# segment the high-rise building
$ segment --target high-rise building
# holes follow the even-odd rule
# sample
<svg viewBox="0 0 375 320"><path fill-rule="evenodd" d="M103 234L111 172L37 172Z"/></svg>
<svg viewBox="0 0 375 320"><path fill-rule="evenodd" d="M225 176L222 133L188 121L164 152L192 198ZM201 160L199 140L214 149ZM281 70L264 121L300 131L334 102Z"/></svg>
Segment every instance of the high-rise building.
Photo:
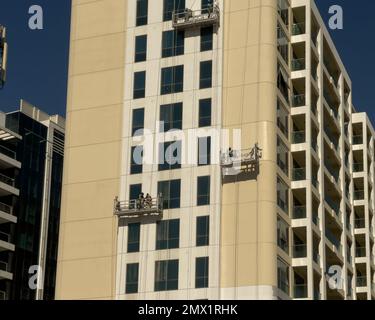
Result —
<svg viewBox="0 0 375 320"><path fill-rule="evenodd" d="M67 117L67 130L56 297L60 299L370 299L375 297L374 282L373 184L374 170L373 130L365 115L357 113L352 104L351 81L314 2L310 0L229 1L191 0L102 0L87 2L73 0Z"/></svg>
<svg viewBox="0 0 375 320"><path fill-rule="evenodd" d="M0 24L0 89L2 88L5 82L6 74L7 51L6 32L6 28Z"/></svg>
<svg viewBox="0 0 375 320"><path fill-rule="evenodd" d="M1 156L0 229L0 290L2 298L13 300L54 299L56 274L62 179L65 120L60 115L51 116L22 100L19 110L2 115L3 119L2 130L0 134L3 140L1 148Z"/></svg>

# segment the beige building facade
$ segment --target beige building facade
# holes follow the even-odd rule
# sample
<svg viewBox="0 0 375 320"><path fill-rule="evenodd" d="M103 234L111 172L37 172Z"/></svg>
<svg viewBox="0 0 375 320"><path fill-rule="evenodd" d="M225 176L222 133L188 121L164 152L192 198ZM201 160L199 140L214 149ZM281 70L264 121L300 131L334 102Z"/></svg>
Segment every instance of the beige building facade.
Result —
<svg viewBox="0 0 375 320"><path fill-rule="evenodd" d="M374 299L373 216L373 130L365 114L357 114L352 104L351 82L313 1L305 0L235 0L206 1L202 0L72 0L72 15L65 158L56 297L62 299ZM162 160L179 158L177 162L164 164ZM142 158L142 163L136 162L136 153ZM341 275L337 280L333 275L335 270Z"/></svg>

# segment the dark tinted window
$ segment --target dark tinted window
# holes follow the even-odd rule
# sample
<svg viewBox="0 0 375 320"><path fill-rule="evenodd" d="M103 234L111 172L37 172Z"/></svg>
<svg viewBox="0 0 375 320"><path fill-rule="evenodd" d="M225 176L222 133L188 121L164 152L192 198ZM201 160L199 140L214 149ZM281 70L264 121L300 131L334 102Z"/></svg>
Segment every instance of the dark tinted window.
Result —
<svg viewBox="0 0 375 320"><path fill-rule="evenodd" d="M180 225L180 220L176 219L177 220L166 220L157 222L157 227L156 250L160 250L171 249L179 248Z"/></svg>
<svg viewBox="0 0 375 320"><path fill-rule="evenodd" d="M212 61L204 61L200 63L200 89L203 89L212 87Z"/></svg>
<svg viewBox="0 0 375 320"><path fill-rule="evenodd" d="M155 291L161 291L178 290L178 286L179 262L178 260L171 260L167 261L155 261Z"/></svg>
<svg viewBox="0 0 375 320"><path fill-rule="evenodd" d="M133 264L127 264L126 271L126 291L125 289L126 294L133 294L138 292L138 282L139 264L137 263Z"/></svg>
<svg viewBox="0 0 375 320"><path fill-rule="evenodd" d="M181 180L173 180L169 181L162 181L158 182L158 194L162 194L163 200L163 208L166 209L173 209L180 208L180 198Z"/></svg>
<svg viewBox="0 0 375 320"><path fill-rule="evenodd" d="M211 126L211 99L203 99L199 101L199 127L207 127Z"/></svg>
<svg viewBox="0 0 375 320"><path fill-rule="evenodd" d="M130 253L139 252L140 238L140 223L134 223L128 225L128 243L127 252Z"/></svg>
<svg viewBox="0 0 375 320"><path fill-rule="evenodd" d="M133 146L131 149L131 163L130 174L138 174L142 173L143 169L143 146Z"/></svg>
<svg viewBox="0 0 375 320"><path fill-rule="evenodd" d="M182 12L185 8L185 0L164 0L163 15L163 21L167 21L172 19L172 15L173 11L180 12Z"/></svg>
<svg viewBox="0 0 375 320"><path fill-rule="evenodd" d="M173 129L182 129L183 104L181 103L173 103L175 104L162 105L160 108L160 123L161 121L160 127L161 125L160 131L162 132L166 132Z"/></svg>
<svg viewBox="0 0 375 320"><path fill-rule="evenodd" d="M147 56L147 35L140 35L142 36L137 36L135 42L135 62L138 62L145 61Z"/></svg>
<svg viewBox="0 0 375 320"><path fill-rule="evenodd" d="M162 41L162 57L164 58L174 56L183 55L184 53L184 38L185 36L184 31L180 31L172 30L170 31L165 31L163 32Z"/></svg>
<svg viewBox="0 0 375 320"><path fill-rule="evenodd" d="M159 146L159 161L158 170L161 171L177 169L181 168L181 163L182 145L181 141L173 141L171 142L160 143Z"/></svg>
<svg viewBox="0 0 375 320"><path fill-rule="evenodd" d="M209 275L209 258L207 257L199 257L201 258L196 258L196 267L195 286L197 288L206 288L208 287Z"/></svg>
<svg viewBox="0 0 375 320"><path fill-rule="evenodd" d="M201 176L203 177L198 177L197 194L197 206L202 206L211 204L210 203L210 176Z"/></svg>
<svg viewBox="0 0 375 320"><path fill-rule="evenodd" d="M141 109L135 109L133 110L132 121L132 136L134 136L137 132L138 136L139 134L143 134L144 124L144 108L139 108Z"/></svg>
<svg viewBox="0 0 375 320"><path fill-rule="evenodd" d="M196 230L196 246L208 246L209 244L209 216L203 216L201 217L197 217Z"/></svg>
<svg viewBox="0 0 375 320"><path fill-rule="evenodd" d="M139 26L146 25L148 21L148 0L137 0L136 19L136 26Z"/></svg>
<svg viewBox="0 0 375 320"><path fill-rule="evenodd" d="M140 71L142 72L135 72L134 75L134 86L133 99L145 98L145 92L146 76L146 72L144 71Z"/></svg>
<svg viewBox="0 0 375 320"><path fill-rule="evenodd" d="M201 29L201 51L209 51L213 49L213 28L212 26L210 27L206 27Z"/></svg>
<svg viewBox="0 0 375 320"><path fill-rule="evenodd" d="M163 68L161 74L161 95L176 93L184 91L183 90L183 86L184 66L182 65L179 66Z"/></svg>

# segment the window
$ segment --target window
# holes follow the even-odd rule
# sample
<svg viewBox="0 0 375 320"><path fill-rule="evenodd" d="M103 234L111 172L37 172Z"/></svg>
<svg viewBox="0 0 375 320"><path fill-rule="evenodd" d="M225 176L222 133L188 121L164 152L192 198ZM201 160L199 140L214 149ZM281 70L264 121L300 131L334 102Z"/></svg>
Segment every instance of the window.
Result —
<svg viewBox="0 0 375 320"><path fill-rule="evenodd" d="M134 185L130 185L129 196L129 200L134 200L138 199L138 198L142 191L142 184L132 184Z"/></svg>
<svg viewBox="0 0 375 320"><path fill-rule="evenodd" d="M203 9L207 8L211 6L213 6L214 0L202 0L201 3L201 8Z"/></svg>
<svg viewBox="0 0 375 320"><path fill-rule="evenodd" d="M180 12L182 12L185 8L185 0L164 0L163 17L163 21L167 21L172 20L172 15L173 11Z"/></svg>
<svg viewBox="0 0 375 320"><path fill-rule="evenodd" d="M130 174L138 174L142 173L143 169L143 146L133 146L131 149L131 163Z"/></svg>
<svg viewBox="0 0 375 320"><path fill-rule="evenodd" d="M139 108L141 109L135 109L133 110L132 121L132 136L137 135L141 135L143 134L144 124L144 108Z"/></svg>
<svg viewBox="0 0 375 320"><path fill-rule="evenodd" d="M289 295L290 292L289 287L289 266L284 262L280 259L278 259L277 264L278 285L278 288L288 295Z"/></svg>
<svg viewBox="0 0 375 320"><path fill-rule="evenodd" d="M173 129L182 129L183 104L181 103L173 103L175 104L162 105L160 108L160 132L167 132Z"/></svg>
<svg viewBox="0 0 375 320"><path fill-rule="evenodd" d="M179 219L174 220L169 220L159 221L157 224L156 246L156 250L160 250L173 249L179 248L180 223Z"/></svg>
<svg viewBox="0 0 375 320"><path fill-rule="evenodd" d="M203 89L212 87L212 61L204 61L200 63L200 89Z"/></svg>
<svg viewBox="0 0 375 320"><path fill-rule="evenodd" d="M288 135L289 127L289 114L285 107L282 104L278 98L277 100L277 124L279 128L286 138L289 138L289 133Z"/></svg>
<svg viewBox="0 0 375 320"><path fill-rule="evenodd" d="M163 200L163 208L166 209L173 209L180 208L180 198L181 180L173 180L169 181L162 181L158 182L158 194L162 194Z"/></svg>
<svg viewBox="0 0 375 320"><path fill-rule="evenodd" d="M277 163L280 169L288 176L289 172L289 152L288 147L284 144L279 136L277 136Z"/></svg>
<svg viewBox="0 0 375 320"><path fill-rule="evenodd" d="M280 208L286 213L288 214L289 212L289 190L287 184L281 180L282 179L278 177L277 180L277 203Z"/></svg>
<svg viewBox="0 0 375 320"><path fill-rule="evenodd" d="M278 22L277 32L278 40L278 50L284 61L287 65L289 61L289 40L282 27Z"/></svg>
<svg viewBox="0 0 375 320"><path fill-rule="evenodd" d="M278 245L279 247L288 254L289 254L289 227L287 223L282 219L278 217L277 222L277 233L278 239L277 237Z"/></svg>
<svg viewBox="0 0 375 320"><path fill-rule="evenodd" d="M206 27L201 29L201 52L213 50L213 28L211 25L210 27Z"/></svg>
<svg viewBox="0 0 375 320"><path fill-rule="evenodd" d="M155 291L163 291L178 290L178 278L179 260L170 260L168 261L155 261Z"/></svg>
<svg viewBox="0 0 375 320"><path fill-rule="evenodd" d="M183 90L183 85L184 67L185 66L181 65L179 66L178 66L163 68L161 74L161 95L176 93L184 91Z"/></svg>
<svg viewBox="0 0 375 320"><path fill-rule="evenodd" d="M200 258L196 258L196 267L195 284L195 288L208 288L209 274L209 258L207 257L198 257Z"/></svg>
<svg viewBox="0 0 375 320"><path fill-rule="evenodd" d="M136 26L140 26L145 25L148 23L148 0L137 0L136 17Z"/></svg>
<svg viewBox="0 0 375 320"><path fill-rule="evenodd" d="M197 247L204 246L208 246L209 244L209 216L203 216L201 217L197 217L196 232L196 245Z"/></svg>
<svg viewBox="0 0 375 320"><path fill-rule="evenodd" d="M133 99L145 98L145 88L146 76L146 72L144 71L140 71L142 72L135 72L134 75L134 86Z"/></svg>
<svg viewBox="0 0 375 320"><path fill-rule="evenodd" d="M198 177L197 190L197 206L202 206L209 205L210 203L210 176L201 176L203 177Z"/></svg>
<svg viewBox="0 0 375 320"><path fill-rule="evenodd" d="M126 288L125 293L128 294L133 294L138 292L138 282L139 264L137 263L133 263L135 264L127 264L126 271Z"/></svg>
<svg viewBox="0 0 375 320"><path fill-rule="evenodd" d="M139 36L136 36L135 43L135 62L139 62L146 61L147 55L147 35L143 35Z"/></svg>
<svg viewBox="0 0 375 320"><path fill-rule="evenodd" d="M184 41L185 35L184 31L180 31L173 30L169 31L164 31L162 37L162 58L170 57L174 56L183 55L184 53Z"/></svg>
<svg viewBox="0 0 375 320"><path fill-rule="evenodd" d="M211 161L211 137L200 137L202 138L198 138L198 166L210 165Z"/></svg>
<svg viewBox="0 0 375 320"><path fill-rule="evenodd" d="M158 169L159 171L172 170L181 168L181 160L182 146L182 142L180 141L171 141L173 142L169 142L161 143L159 145L159 162Z"/></svg>
<svg viewBox="0 0 375 320"><path fill-rule="evenodd" d="M207 127L211 126L211 106L212 102L211 99L203 99L199 101L199 127Z"/></svg>
<svg viewBox="0 0 375 320"><path fill-rule="evenodd" d="M130 253L139 252L140 242L140 223L133 223L128 225L128 237L127 252Z"/></svg>
<svg viewBox="0 0 375 320"><path fill-rule="evenodd" d="M282 65L279 62L278 64L278 75L277 80L278 88L285 99L289 104L289 75Z"/></svg>

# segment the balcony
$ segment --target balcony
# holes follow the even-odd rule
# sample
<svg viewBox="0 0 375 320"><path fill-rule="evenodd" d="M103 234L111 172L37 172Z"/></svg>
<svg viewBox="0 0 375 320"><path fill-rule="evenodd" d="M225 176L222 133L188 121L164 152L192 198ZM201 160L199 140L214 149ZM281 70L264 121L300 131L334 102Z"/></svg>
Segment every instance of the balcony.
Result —
<svg viewBox="0 0 375 320"><path fill-rule="evenodd" d="M292 71L300 71L304 70L306 65L305 60L305 58L301 58L297 59L292 59L291 63L291 67Z"/></svg>
<svg viewBox="0 0 375 320"><path fill-rule="evenodd" d="M363 136L361 135L354 135L353 138L353 145L359 145L363 144Z"/></svg>
<svg viewBox="0 0 375 320"><path fill-rule="evenodd" d="M292 35L294 36L301 35L305 34L306 30L305 26L305 22L300 22L302 23L294 23L292 26Z"/></svg>
<svg viewBox="0 0 375 320"><path fill-rule="evenodd" d="M306 218L306 214L307 210L306 211L306 206L294 206L293 211L293 218L296 219L304 219Z"/></svg>
<svg viewBox="0 0 375 320"><path fill-rule="evenodd" d="M363 190L356 190L353 192L353 196L354 200L360 201L365 199L365 191Z"/></svg>
<svg viewBox="0 0 375 320"><path fill-rule="evenodd" d="M293 258L306 258L307 256L307 248L306 244L301 244L297 245L294 245L293 248Z"/></svg>
<svg viewBox="0 0 375 320"><path fill-rule="evenodd" d="M160 197L147 199L148 198L124 201L120 201L115 197L114 204L114 214L121 218L129 218L149 216L161 216L163 212L163 199L159 196Z"/></svg>
<svg viewBox="0 0 375 320"><path fill-rule="evenodd" d="M0 301L6 300L6 292L2 291L0 291Z"/></svg>
<svg viewBox="0 0 375 320"><path fill-rule="evenodd" d="M299 107L305 106L306 105L306 101L305 94L297 94L299 95L294 95L292 98L292 106L296 108Z"/></svg>
<svg viewBox="0 0 375 320"><path fill-rule="evenodd" d="M293 173L292 175L293 181L302 181L306 180L306 168L295 168L293 169Z"/></svg>
<svg viewBox="0 0 375 320"><path fill-rule="evenodd" d="M1 145L0 146L0 154L3 154L10 158L15 159L16 159L16 152Z"/></svg>
<svg viewBox="0 0 375 320"><path fill-rule="evenodd" d="M366 220L363 218L359 219L355 219L355 228L358 229L364 229L366 225Z"/></svg>
<svg viewBox="0 0 375 320"><path fill-rule="evenodd" d="M218 5L212 5L200 10L185 9L178 12L173 12L172 19L172 24L175 29L184 29L194 27L194 28L199 27L211 26L220 24L220 10Z"/></svg>
<svg viewBox="0 0 375 320"><path fill-rule="evenodd" d="M356 258L363 258L367 256L366 251L366 247L356 247Z"/></svg>
<svg viewBox="0 0 375 320"><path fill-rule="evenodd" d="M292 143L294 144L298 144L305 143L306 141L305 135L305 131L295 131L297 132L292 132Z"/></svg>
<svg viewBox="0 0 375 320"><path fill-rule="evenodd" d="M342 247L339 239L337 239L335 235L328 229L326 229L326 237L334 246L341 255L341 249Z"/></svg>
<svg viewBox="0 0 375 320"><path fill-rule="evenodd" d="M306 299L308 296L308 288L307 284L295 284L294 287L294 298L297 299Z"/></svg>
<svg viewBox="0 0 375 320"><path fill-rule="evenodd" d="M13 278L13 276L11 272L10 274L9 267L8 263L4 262L5 261L0 261L0 280L4 279L5 280L12 280ZM0 299L1 301L1 297Z"/></svg>
<svg viewBox="0 0 375 320"><path fill-rule="evenodd" d="M0 182L1 182L10 186L14 187L15 185L15 181L14 179L2 174L0 174Z"/></svg>
<svg viewBox="0 0 375 320"><path fill-rule="evenodd" d="M357 173L365 171L364 170L364 164L362 163L354 163L353 166L353 172Z"/></svg>
<svg viewBox="0 0 375 320"><path fill-rule="evenodd" d="M334 211L337 216L340 216L340 205L336 203L335 202L335 201L331 199L331 198L327 196L325 200L329 207Z"/></svg>
<svg viewBox="0 0 375 320"><path fill-rule="evenodd" d="M356 286L359 287L367 287L367 277L365 276L358 276L356 280Z"/></svg>

